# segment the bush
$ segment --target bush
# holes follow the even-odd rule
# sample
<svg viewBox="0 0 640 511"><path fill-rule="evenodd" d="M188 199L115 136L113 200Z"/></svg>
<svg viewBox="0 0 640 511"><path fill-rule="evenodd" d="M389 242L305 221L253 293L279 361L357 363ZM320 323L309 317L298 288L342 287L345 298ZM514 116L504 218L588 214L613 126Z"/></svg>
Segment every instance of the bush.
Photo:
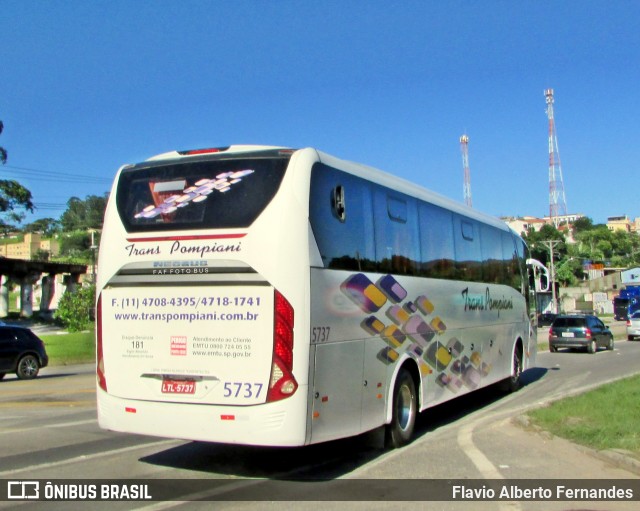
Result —
<svg viewBox="0 0 640 511"><path fill-rule="evenodd" d="M60 301L57 309L53 317L59 321L71 332L77 332L85 330L89 327L92 321L95 301L95 285L80 288L73 292L65 292Z"/></svg>

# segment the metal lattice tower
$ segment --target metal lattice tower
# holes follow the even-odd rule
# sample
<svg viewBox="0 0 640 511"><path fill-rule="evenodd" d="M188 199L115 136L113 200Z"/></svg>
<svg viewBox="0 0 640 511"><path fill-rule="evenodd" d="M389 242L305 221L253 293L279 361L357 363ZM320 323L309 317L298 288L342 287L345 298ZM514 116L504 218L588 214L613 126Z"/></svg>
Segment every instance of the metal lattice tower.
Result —
<svg viewBox="0 0 640 511"><path fill-rule="evenodd" d="M464 182L463 189L464 201L467 206L472 207L471 183L470 180L470 171L468 159L468 143L469 139L467 135L465 134L460 137L460 145L462 154L462 158L464 174Z"/></svg>
<svg viewBox="0 0 640 511"><path fill-rule="evenodd" d="M553 107L554 99L553 95L554 93L553 89L546 89L544 92L546 98L547 110L546 110L549 122L549 136L548 140L549 160L549 213L550 219L557 228L560 222L560 218L567 215L566 197L565 196L562 172L555 124Z"/></svg>

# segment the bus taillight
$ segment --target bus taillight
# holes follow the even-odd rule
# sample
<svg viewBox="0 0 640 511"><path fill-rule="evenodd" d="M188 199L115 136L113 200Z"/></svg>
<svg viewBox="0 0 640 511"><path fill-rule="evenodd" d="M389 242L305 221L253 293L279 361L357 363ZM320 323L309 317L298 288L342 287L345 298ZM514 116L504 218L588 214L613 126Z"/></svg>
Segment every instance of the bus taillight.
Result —
<svg viewBox="0 0 640 511"><path fill-rule="evenodd" d="M190 150L177 151L179 155L185 156L189 156L206 154L210 154L214 153L223 152L229 149L229 145L225 147L213 148L209 148Z"/></svg>
<svg viewBox="0 0 640 511"><path fill-rule="evenodd" d="M96 354L97 358L96 369L97 380L100 388L106 392L107 390L106 378L104 372L103 344L102 343L102 313L101 296L100 296L97 303L96 318L97 325L96 332Z"/></svg>
<svg viewBox="0 0 640 511"><path fill-rule="evenodd" d="M276 401L291 396L297 389L298 385L292 373L293 359L293 348L294 340L293 336L294 318L294 311L290 304L283 295L275 290L274 321L274 348L271 373L271 377L267 397L267 402Z"/></svg>

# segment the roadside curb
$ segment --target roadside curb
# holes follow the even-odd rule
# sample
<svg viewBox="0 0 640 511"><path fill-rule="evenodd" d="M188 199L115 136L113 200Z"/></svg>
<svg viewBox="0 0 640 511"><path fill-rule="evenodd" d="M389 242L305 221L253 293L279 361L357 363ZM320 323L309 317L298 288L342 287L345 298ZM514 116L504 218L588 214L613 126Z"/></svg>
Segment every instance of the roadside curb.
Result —
<svg viewBox="0 0 640 511"><path fill-rule="evenodd" d="M9 320L4 323L8 326L11 326L28 328L36 334L56 334L58 333L63 334L68 333L63 326L52 323L35 322L28 319L15 319L13 320Z"/></svg>
<svg viewBox="0 0 640 511"><path fill-rule="evenodd" d="M622 449L607 449L609 450L593 451L593 455L605 461L609 461L630 471L640 476L640 461L627 451Z"/></svg>
<svg viewBox="0 0 640 511"><path fill-rule="evenodd" d="M640 460L635 457L628 451L621 449L613 449L599 450L578 444L567 439L556 435L538 426L533 424L528 416L525 414L512 418L511 422L516 426L527 431L537 434L545 438L550 439L555 437L560 438L570 443L573 447L582 452L591 456L638 475L640 475Z"/></svg>

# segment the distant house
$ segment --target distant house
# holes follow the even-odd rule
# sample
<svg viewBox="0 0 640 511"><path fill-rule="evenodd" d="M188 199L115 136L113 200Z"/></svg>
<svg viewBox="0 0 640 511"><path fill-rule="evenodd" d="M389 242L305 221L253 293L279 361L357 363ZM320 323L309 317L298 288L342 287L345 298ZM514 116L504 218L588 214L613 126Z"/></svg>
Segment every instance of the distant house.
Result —
<svg viewBox="0 0 640 511"><path fill-rule="evenodd" d="M35 258L37 254L44 251L48 252L52 256L57 256L60 252L60 245L57 240L48 238L44 239L40 233L26 233L22 238L21 242L20 238L12 239L4 239L0 245L0 256L9 258L30 260Z"/></svg>
<svg viewBox="0 0 640 511"><path fill-rule="evenodd" d="M508 217L503 219L513 230L520 234L525 234L531 229L537 232L545 225L548 223L545 220L538 218L530 216L526 216L524 217Z"/></svg>
<svg viewBox="0 0 640 511"><path fill-rule="evenodd" d="M555 218L559 225L566 224L572 224L579 219L584 218L584 214L579 213L577 214L560 215ZM553 224L555 222L548 216L544 217L544 221L549 224Z"/></svg>
<svg viewBox="0 0 640 511"><path fill-rule="evenodd" d="M631 222L629 218L625 215L626 216L619 216L611 217L607 218L607 226L610 231L617 231L632 232L632 227L635 228L635 224Z"/></svg>

